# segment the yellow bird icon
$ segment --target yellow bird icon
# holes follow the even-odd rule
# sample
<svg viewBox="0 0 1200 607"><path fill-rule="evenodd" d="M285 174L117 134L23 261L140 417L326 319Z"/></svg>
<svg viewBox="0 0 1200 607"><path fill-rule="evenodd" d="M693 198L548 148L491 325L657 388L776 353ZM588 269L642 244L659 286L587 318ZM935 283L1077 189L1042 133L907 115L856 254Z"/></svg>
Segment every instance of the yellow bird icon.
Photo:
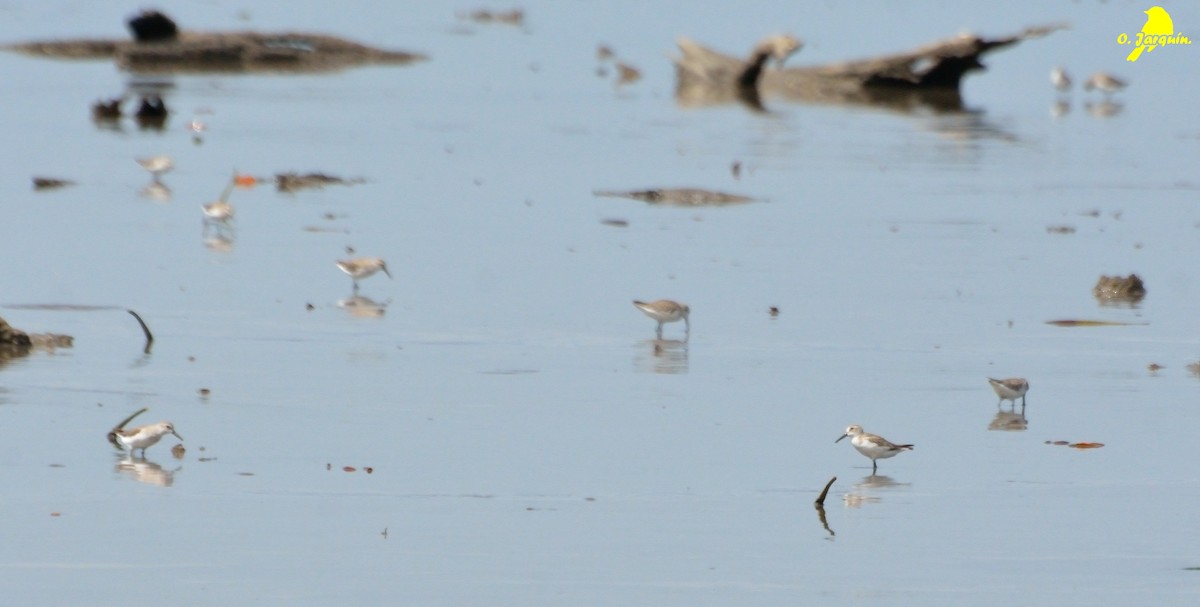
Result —
<svg viewBox="0 0 1200 607"><path fill-rule="evenodd" d="M1170 16L1162 7L1155 6L1143 12L1149 16L1141 31L1142 35L1138 40L1139 44L1127 57L1127 61L1134 62L1139 58L1143 51L1152 51L1159 45L1153 44L1146 44L1147 37L1163 35L1174 35L1173 22Z"/></svg>

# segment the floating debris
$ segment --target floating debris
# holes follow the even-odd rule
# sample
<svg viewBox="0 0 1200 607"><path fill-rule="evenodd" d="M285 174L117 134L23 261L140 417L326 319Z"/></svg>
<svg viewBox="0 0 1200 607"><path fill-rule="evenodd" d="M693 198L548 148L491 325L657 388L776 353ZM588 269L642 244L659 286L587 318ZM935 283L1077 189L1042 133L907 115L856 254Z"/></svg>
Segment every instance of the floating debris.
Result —
<svg viewBox="0 0 1200 607"><path fill-rule="evenodd" d="M233 180L236 187L251 188L257 185L258 183L267 180L252 175L236 173Z"/></svg>
<svg viewBox="0 0 1200 607"><path fill-rule="evenodd" d="M1197 377L1200 377L1200 362L1194 362L1189 364L1185 367L1190 375Z"/></svg>
<svg viewBox="0 0 1200 607"><path fill-rule="evenodd" d="M1076 228L1074 226L1066 225L1060 225L1056 226L1047 226L1046 229L1047 233L1054 234L1073 234L1076 232Z"/></svg>
<svg viewBox="0 0 1200 607"><path fill-rule="evenodd" d="M770 306L768 310L769 315L773 318L778 317L780 313L780 309L775 306Z"/></svg>
<svg viewBox="0 0 1200 607"><path fill-rule="evenodd" d="M162 129L169 115L169 111L161 97L156 95L143 96L138 107L134 114L134 118L141 127L146 128Z"/></svg>
<svg viewBox="0 0 1200 607"><path fill-rule="evenodd" d="M121 118L121 113L120 104L124 101L124 97L118 97L107 100L97 100L91 107L92 119L98 121L114 121Z"/></svg>
<svg viewBox="0 0 1200 607"><path fill-rule="evenodd" d="M524 14L523 9L518 8L514 8L508 11L495 11L487 9L479 9L466 13L460 13L457 15L459 19L468 20L478 23L489 24L493 23L498 24L517 26L522 26L524 23Z"/></svg>
<svg viewBox="0 0 1200 607"><path fill-rule="evenodd" d="M1115 321L1089 320L1062 319L1064 320L1058 320L1046 321L1046 324L1064 327L1090 327L1113 326L1145 326L1150 323L1138 323Z"/></svg>
<svg viewBox="0 0 1200 607"><path fill-rule="evenodd" d="M64 179L44 177L33 177L32 180L34 190L42 190L55 189L73 185L75 185L75 182Z"/></svg>
<svg viewBox="0 0 1200 607"><path fill-rule="evenodd" d="M290 172L276 174L275 179L277 191L282 192L291 192L308 188L319 188L329 185L348 185L365 183L365 179L360 178L348 179L316 172L303 174Z"/></svg>
<svg viewBox="0 0 1200 607"><path fill-rule="evenodd" d="M1135 273L1128 276L1101 276L1093 289L1093 295L1101 304L1120 303L1134 304L1142 300L1147 293L1143 282Z"/></svg>
<svg viewBox="0 0 1200 607"><path fill-rule="evenodd" d="M601 220L600 224L615 227L620 227L624 228L629 226L629 222L625 219L607 218Z"/></svg>
<svg viewBox="0 0 1200 607"><path fill-rule="evenodd" d="M605 197L619 197L639 200L652 204L658 204L672 206L697 207L702 206L724 206L754 202L754 198L740 195L694 188L661 188L624 192L599 190L594 192L594 196Z"/></svg>
<svg viewBox="0 0 1200 607"><path fill-rule="evenodd" d="M1165 368L1165 367L1156 363L1151 363L1147 365L1147 369L1151 375L1156 374L1158 371Z"/></svg>
<svg viewBox="0 0 1200 607"><path fill-rule="evenodd" d="M181 443L175 445L171 450L172 456L176 459L183 459L186 453L186 448Z"/></svg>
<svg viewBox="0 0 1200 607"><path fill-rule="evenodd" d="M642 77L640 70L633 66L619 61L615 66L618 72L617 86L621 86L634 83L640 80Z"/></svg>
<svg viewBox="0 0 1200 607"><path fill-rule="evenodd" d="M1104 443L1094 442L1071 442L1063 440L1056 440L1052 441L1048 440L1044 444L1059 446L1066 446L1070 448L1081 449L1094 449L1104 447Z"/></svg>

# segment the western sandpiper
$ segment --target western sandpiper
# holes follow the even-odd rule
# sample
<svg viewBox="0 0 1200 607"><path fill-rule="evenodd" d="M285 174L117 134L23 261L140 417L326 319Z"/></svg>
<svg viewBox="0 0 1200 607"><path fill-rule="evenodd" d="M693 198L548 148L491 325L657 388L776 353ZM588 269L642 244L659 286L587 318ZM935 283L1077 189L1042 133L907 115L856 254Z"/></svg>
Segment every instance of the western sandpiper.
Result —
<svg viewBox="0 0 1200 607"><path fill-rule="evenodd" d="M1050 76L1050 80L1054 88L1060 93L1068 93L1072 85L1072 80L1063 67L1059 66L1052 69Z"/></svg>
<svg viewBox="0 0 1200 607"><path fill-rule="evenodd" d="M183 441L182 437L177 434L171 422L164 421L130 429L118 429L113 431L111 438L114 440L132 456L137 449L141 449L144 458L146 448L155 444L166 435L171 434Z"/></svg>
<svg viewBox="0 0 1200 607"><path fill-rule="evenodd" d="M340 260L336 262L337 267L352 277L354 286L354 291L357 292L358 288L358 281L368 277L382 270L390 279L391 276L383 259L375 257L361 257L347 260Z"/></svg>
<svg viewBox="0 0 1200 607"><path fill-rule="evenodd" d="M201 205L206 222L211 222L224 224L234 217L235 212L231 203L223 201L219 201L204 205Z"/></svg>
<svg viewBox="0 0 1200 607"><path fill-rule="evenodd" d="M651 302L633 301L633 305L649 317L657 321L656 335L661 339L663 324L669 322L684 321L686 333L690 335L690 323L689 316L690 310L687 305L672 300L662 299Z"/></svg>
<svg viewBox="0 0 1200 607"><path fill-rule="evenodd" d="M835 443L847 437L851 437L851 443L857 451L872 460L873 474L877 471L876 459L884 459L893 457L904 450L912 450L914 445L910 444L897 445L875 434L866 433L859 425L851 425L846 430L844 434L835 441Z"/></svg>
<svg viewBox="0 0 1200 607"><path fill-rule="evenodd" d="M142 168L151 173L154 180L157 181L163 173L170 171L173 167L173 161L170 156L164 155L155 156L135 159Z"/></svg>
<svg viewBox="0 0 1200 607"><path fill-rule="evenodd" d="M1098 89L1104 94L1106 99L1111 97L1115 93L1127 87L1126 82L1110 74L1103 72L1097 72L1090 77L1083 85L1084 90Z"/></svg>
<svg viewBox="0 0 1200 607"><path fill-rule="evenodd" d="M1021 398L1023 407L1025 404L1025 395L1029 388L1028 380L1021 378L1011 378L1000 380L988 377L988 381L1000 399L997 405L1002 404L1003 400L1010 400L1015 407L1015 398Z"/></svg>

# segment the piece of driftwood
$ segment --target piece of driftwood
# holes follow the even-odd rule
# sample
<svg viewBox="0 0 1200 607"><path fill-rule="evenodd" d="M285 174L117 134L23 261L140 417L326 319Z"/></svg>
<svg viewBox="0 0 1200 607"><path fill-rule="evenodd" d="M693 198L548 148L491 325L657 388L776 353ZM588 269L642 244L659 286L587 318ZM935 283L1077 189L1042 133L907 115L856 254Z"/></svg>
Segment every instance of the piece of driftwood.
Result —
<svg viewBox="0 0 1200 607"><path fill-rule="evenodd" d="M963 108L959 88L963 76L972 71L985 69L980 59L988 52L1015 44L1026 39L1041 37L1065 27L1061 24L1028 28L1014 35L992 38L964 34L904 52L872 58L822 66L766 69L764 50L778 44L779 36L771 36L756 46L749 58L743 59L720 53L687 39L678 41L682 56L676 58L676 100L681 106L695 107L741 101L759 109L763 97L780 97L790 101L839 104L875 104L904 107L921 105L950 110Z"/></svg>
<svg viewBox="0 0 1200 607"><path fill-rule="evenodd" d="M657 188L648 190L628 191L613 191L599 190L594 192L594 196L628 198L658 205L691 207L710 206L724 206L751 202L756 199L745 196L695 188Z"/></svg>
<svg viewBox="0 0 1200 607"><path fill-rule="evenodd" d="M174 39L155 42L107 39L74 39L28 42L9 45L3 48L30 55L61 59L114 59L121 69L136 72L323 72L370 64L402 65L426 59L424 55L409 52L383 50L329 35L299 32L266 33L254 32L197 32L183 31Z"/></svg>
<svg viewBox="0 0 1200 607"><path fill-rule="evenodd" d="M53 351L58 348L69 348L73 346L73 338L69 335L46 333L29 333L15 328L8 324L6 320L0 317L0 367L4 366L11 360L23 357L37 350Z"/></svg>

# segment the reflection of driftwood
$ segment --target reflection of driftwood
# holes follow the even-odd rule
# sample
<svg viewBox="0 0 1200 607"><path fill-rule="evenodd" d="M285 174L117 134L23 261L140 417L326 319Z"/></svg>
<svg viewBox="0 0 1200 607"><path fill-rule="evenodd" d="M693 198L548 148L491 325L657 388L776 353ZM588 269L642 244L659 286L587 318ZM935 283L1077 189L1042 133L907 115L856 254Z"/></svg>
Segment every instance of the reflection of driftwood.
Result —
<svg viewBox="0 0 1200 607"><path fill-rule="evenodd" d="M280 173L275 176L277 192L291 192L308 188L319 188L328 185L348 185L366 182L361 178L347 179L321 173L312 173L300 174L294 173Z"/></svg>
<svg viewBox="0 0 1200 607"><path fill-rule="evenodd" d="M253 71L282 72L322 72L369 64L406 64L427 58L419 54L378 49L333 36L296 32L274 33L242 32L182 32L176 40L148 43L120 40L78 39L23 43L7 46L11 50L41 57L71 59L98 59L113 58L121 68L132 71L161 71L230 72Z"/></svg>
<svg viewBox="0 0 1200 607"><path fill-rule="evenodd" d="M792 68L762 71L757 89L747 93L745 85L747 70L762 70L762 57L757 54L744 61L706 48L687 40L679 41L683 55L675 60L677 77L676 100L682 106L700 106L743 100L755 105L758 96L779 96L792 101L823 103L862 103L909 107L920 104L942 109L960 109L962 104L958 89L962 78L968 72L983 68L980 58L987 52L1056 31L1064 26L1031 27L1015 35L988 39L966 34L927 45L911 51L862 60L821 66Z"/></svg>
<svg viewBox="0 0 1200 607"><path fill-rule="evenodd" d="M1134 304L1142 300L1146 294L1146 290L1143 281L1134 273L1126 277L1118 276L1101 276L1093 289L1093 296L1103 304L1119 304L1123 303Z"/></svg>
<svg viewBox="0 0 1200 607"><path fill-rule="evenodd" d="M652 204L692 207L705 206L722 206L752 202L753 198L739 195L693 188L658 188L646 190L622 192L612 191L595 191L593 195L607 197L621 197L639 200Z"/></svg>

